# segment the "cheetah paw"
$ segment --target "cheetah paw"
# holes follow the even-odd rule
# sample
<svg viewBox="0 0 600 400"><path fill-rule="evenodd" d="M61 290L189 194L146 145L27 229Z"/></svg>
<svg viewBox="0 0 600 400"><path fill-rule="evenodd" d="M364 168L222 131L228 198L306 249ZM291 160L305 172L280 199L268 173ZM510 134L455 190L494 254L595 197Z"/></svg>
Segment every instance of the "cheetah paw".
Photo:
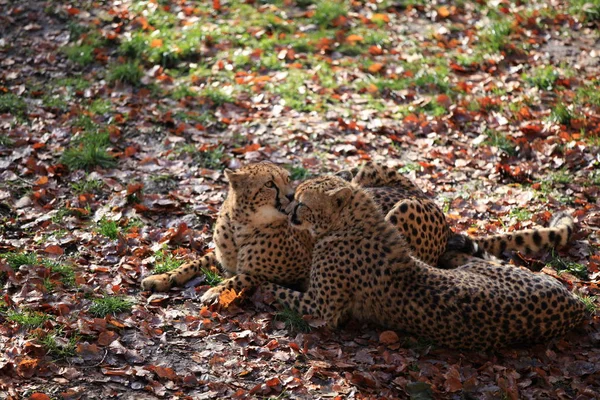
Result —
<svg viewBox="0 0 600 400"><path fill-rule="evenodd" d="M217 301L218 301L219 298L221 294L221 290L217 287L213 287L206 291L201 297L200 301L204 304L211 304Z"/></svg>
<svg viewBox="0 0 600 400"><path fill-rule="evenodd" d="M141 286L143 290L148 291L164 292L170 290L172 284L170 278L168 274L159 274L157 275L152 275L143 279Z"/></svg>

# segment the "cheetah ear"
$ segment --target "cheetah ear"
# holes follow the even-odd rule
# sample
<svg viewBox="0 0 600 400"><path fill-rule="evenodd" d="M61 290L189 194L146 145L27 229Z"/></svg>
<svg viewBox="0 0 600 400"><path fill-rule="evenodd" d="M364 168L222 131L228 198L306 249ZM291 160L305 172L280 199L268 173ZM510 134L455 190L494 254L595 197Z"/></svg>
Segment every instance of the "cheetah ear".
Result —
<svg viewBox="0 0 600 400"><path fill-rule="evenodd" d="M328 191L327 193L332 199L335 205L340 209L344 208L351 200L352 190L347 187L343 187Z"/></svg>
<svg viewBox="0 0 600 400"><path fill-rule="evenodd" d="M244 179L245 175L243 172L235 171L228 168L224 170L225 175L229 183L232 188L238 188L243 179Z"/></svg>

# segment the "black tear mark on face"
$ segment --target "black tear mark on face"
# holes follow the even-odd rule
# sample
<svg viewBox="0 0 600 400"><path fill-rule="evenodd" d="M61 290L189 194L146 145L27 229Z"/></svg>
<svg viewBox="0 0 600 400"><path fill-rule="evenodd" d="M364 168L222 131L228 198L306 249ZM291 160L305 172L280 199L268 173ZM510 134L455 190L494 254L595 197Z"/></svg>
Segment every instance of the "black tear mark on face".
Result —
<svg viewBox="0 0 600 400"><path fill-rule="evenodd" d="M297 212L298 208L302 205L302 203L298 203L294 208L292 212L291 220L292 224L296 225L300 225L303 223L298 219Z"/></svg>

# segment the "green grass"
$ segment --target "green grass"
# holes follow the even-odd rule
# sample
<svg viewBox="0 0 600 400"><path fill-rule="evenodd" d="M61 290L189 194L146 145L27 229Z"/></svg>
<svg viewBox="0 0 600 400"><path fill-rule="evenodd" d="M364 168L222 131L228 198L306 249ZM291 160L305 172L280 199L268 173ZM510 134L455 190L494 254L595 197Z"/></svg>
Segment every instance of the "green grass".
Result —
<svg viewBox="0 0 600 400"><path fill-rule="evenodd" d="M398 169L399 174L406 174L412 171L421 171L423 168L420 164L416 163L407 163Z"/></svg>
<svg viewBox="0 0 600 400"><path fill-rule="evenodd" d="M310 171L302 167L294 166L286 166L286 167L290 172L290 178L292 181L301 180L299 181L306 180L309 176L310 178L311 174Z"/></svg>
<svg viewBox="0 0 600 400"><path fill-rule="evenodd" d="M115 64L110 67L108 71L108 82L112 84L119 83L125 83L130 84L134 86L139 86L141 83L141 79L143 76L143 72L138 61L129 61L122 64Z"/></svg>
<svg viewBox="0 0 600 400"><path fill-rule="evenodd" d="M62 111L64 111L68 109L68 105L67 101L65 101L61 95L45 95L42 99L42 103L45 107Z"/></svg>
<svg viewBox="0 0 600 400"><path fill-rule="evenodd" d="M478 47L485 52L492 54L497 53L505 49L510 40L509 36L512 32L512 25L510 21L504 20L494 22L488 27L484 28L479 36Z"/></svg>
<svg viewBox="0 0 600 400"><path fill-rule="evenodd" d="M576 93L575 102L582 105L584 104L588 104L593 106L600 107L600 80L592 80L589 84L577 88Z"/></svg>
<svg viewBox="0 0 600 400"><path fill-rule="evenodd" d="M541 67L533 70L529 75L525 74L522 77L525 81L541 90L551 90L558 79L559 75L557 70L553 66L549 65L550 66Z"/></svg>
<svg viewBox="0 0 600 400"><path fill-rule="evenodd" d="M582 21L589 22L600 21L600 0L571 0L569 3L569 13L578 16Z"/></svg>
<svg viewBox="0 0 600 400"><path fill-rule="evenodd" d="M206 283L211 286L215 286L222 282L223 280L222 276L219 273L208 268L202 268L201 270L202 272L205 276Z"/></svg>
<svg viewBox="0 0 600 400"><path fill-rule="evenodd" d="M24 310L19 312L15 311L8 311L6 319L17 323L26 329L37 328L41 327L45 322L51 319L50 315L39 312L28 310Z"/></svg>
<svg viewBox="0 0 600 400"><path fill-rule="evenodd" d="M302 332L307 333L311 331L310 325L304 320L300 314L288 308L285 308L275 314L275 320L279 321L284 322L287 329L294 332Z"/></svg>
<svg viewBox="0 0 600 400"><path fill-rule="evenodd" d="M92 315L96 317L102 318L109 314L113 314L114 315L118 313L131 311L133 303L127 300L120 296L108 296L101 298L96 298L92 300L92 304L89 308L88 312Z"/></svg>
<svg viewBox="0 0 600 400"><path fill-rule="evenodd" d="M584 304L588 313L591 315L595 315L599 307L596 303L598 299L598 297L596 296L592 296L578 295L578 297Z"/></svg>
<svg viewBox="0 0 600 400"><path fill-rule="evenodd" d="M62 50L69 60L81 66L86 66L90 64L94 61L94 47L90 45L74 45L65 47Z"/></svg>
<svg viewBox="0 0 600 400"><path fill-rule="evenodd" d="M183 154L185 153L190 154L200 167L210 169L222 169L223 165L222 161L225 156L225 152L223 146L218 146L211 149L207 149L203 151L199 151L195 145L191 144L186 144L176 149L177 154Z"/></svg>
<svg viewBox="0 0 600 400"><path fill-rule="evenodd" d="M57 274L61 276L61 281L65 286L70 287L75 286L75 274L72 266L67 264L48 259L43 259L42 264L49 269L53 274Z"/></svg>
<svg viewBox="0 0 600 400"><path fill-rule="evenodd" d="M59 79L54 82L55 86L59 88L62 87L66 87L72 89L76 91L82 91L91 87L91 82L81 77L68 77Z"/></svg>
<svg viewBox="0 0 600 400"><path fill-rule="evenodd" d="M27 105L25 101L20 97L12 93L6 93L4 94L0 94L0 114L5 113L9 113L15 116L20 116L24 114L27 109Z"/></svg>
<svg viewBox="0 0 600 400"><path fill-rule="evenodd" d="M201 96L206 98L211 101L214 105L219 106L228 103L234 103L235 101L233 97L225 91L221 89L215 87L209 86L203 90L200 94Z"/></svg>
<svg viewBox="0 0 600 400"><path fill-rule="evenodd" d="M587 266L568 260L563 259L553 252L551 261L548 264L556 269L559 274L562 273L567 272L581 279L588 279L588 271Z"/></svg>
<svg viewBox="0 0 600 400"><path fill-rule="evenodd" d="M153 272L156 274L160 274L168 272L174 270L180 266L185 262L182 260L176 259L172 254L165 249L162 249L154 253L155 261L156 259L155 266Z"/></svg>
<svg viewBox="0 0 600 400"><path fill-rule="evenodd" d="M116 166L117 163L114 157L107 152L106 147L110 144L108 132L97 133L89 132L73 140L77 145L66 150L63 154L61 161L71 169L91 169L97 166L104 168L110 168ZM86 116L79 118L77 123L81 123L84 130L95 130L96 126L90 118ZM87 121L92 121L89 125Z"/></svg>
<svg viewBox="0 0 600 400"><path fill-rule="evenodd" d="M180 100L184 98L193 97L197 97L198 93L190 88L190 87L184 84L177 86L171 93L171 97L176 100Z"/></svg>
<svg viewBox="0 0 600 400"><path fill-rule="evenodd" d="M111 220L106 218L102 218L98 223L98 232L102 235L107 237L112 240L117 239L119 234L121 230L116 221Z"/></svg>
<svg viewBox="0 0 600 400"><path fill-rule="evenodd" d="M89 107L89 111L95 114L99 114L100 115L105 114L111 111L113 107L112 102L108 99L96 99L91 103Z"/></svg>
<svg viewBox="0 0 600 400"><path fill-rule="evenodd" d="M346 16L348 13L348 7L346 1L326 0L316 0L316 6L314 14L312 17L314 23L322 27L331 27L333 22L338 18L342 16Z"/></svg>
<svg viewBox="0 0 600 400"><path fill-rule="evenodd" d="M0 133L0 146L9 147L11 147L14 143L12 139L7 135L3 133Z"/></svg>
<svg viewBox="0 0 600 400"><path fill-rule="evenodd" d="M496 147L511 156L517 155L516 146L513 141L506 137L503 133L489 129L486 129L484 134L489 138L482 143Z"/></svg>
<svg viewBox="0 0 600 400"><path fill-rule="evenodd" d="M48 355L57 361L76 356L76 349L79 338L77 335L71 336L70 338L66 336L61 328L51 331L43 336L39 335L37 337L37 342L43 346L46 350Z"/></svg>
<svg viewBox="0 0 600 400"><path fill-rule="evenodd" d="M92 193L99 192L104 186L104 182L98 179L85 179L87 180L82 180L78 182L71 183L71 187L74 193L77 194Z"/></svg>
<svg viewBox="0 0 600 400"><path fill-rule="evenodd" d="M34 253L26 252L22 253L10 252L0 255L1 258L4 258L8 265L15 270L24 265L37 265L37 255Z"/></svg>
<svg viewBox="0 0 600 400"><path fill-rule="evenodd" d="M519 221L527 221L531 220L532 216L531 212L523 208L514 208L510 211L509 215L514 218L515 218Z"/></svg>
<svg viewBox="0 0 600 400"><path fill-rule="evenodd" d="M578 119L578 115L574 111L572 107L568 107L563 103L557 103L551 110L550 120L553 122L564 125L569 125L572 119Z"/></svg>

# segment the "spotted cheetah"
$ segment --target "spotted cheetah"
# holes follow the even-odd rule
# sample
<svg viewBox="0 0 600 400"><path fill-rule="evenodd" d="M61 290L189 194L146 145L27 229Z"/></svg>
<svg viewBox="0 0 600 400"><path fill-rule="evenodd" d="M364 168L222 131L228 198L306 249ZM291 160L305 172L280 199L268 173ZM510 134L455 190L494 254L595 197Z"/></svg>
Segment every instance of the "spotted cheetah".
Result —
<svg viewBox="0 0 600 400"><path fill-rule="evenodd" d="M472 258L469 263L456 269L444 270L423 263L412 255L403 237L377 210L377 205L369 194L357 185L335 177L321 177L299 184L291 206L290 223L296 229L310 232L316 241L313 250L309 286L306 292L295 291L270 282L262 283L283 305L303 314L308 314L324 320L334 328L349 316L392 328L407 331L450 347L470 349L486 349L521 342L540 341L562 334L582 321L586 316L585 305L553 278L499 263Z"/></svg>

